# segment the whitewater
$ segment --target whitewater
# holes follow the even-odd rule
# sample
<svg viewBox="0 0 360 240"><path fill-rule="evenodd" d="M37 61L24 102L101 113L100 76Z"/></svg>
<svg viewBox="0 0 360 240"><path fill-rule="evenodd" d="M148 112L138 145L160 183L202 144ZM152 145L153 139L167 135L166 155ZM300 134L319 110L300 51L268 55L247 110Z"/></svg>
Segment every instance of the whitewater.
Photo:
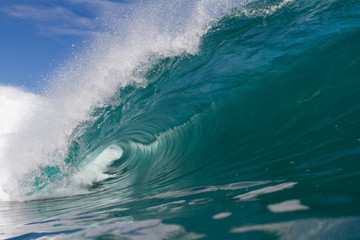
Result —
<svg viewBox="0 0 360 240"><path fill-rule="evenodd" d="M235 0L200 0L196 1L146 1L122 3L122 13L103 20L102 32L97 32L51 75L40 94L10 86L0 86L0 238L13 239L359 239L360 225L360 100L360 4L354 0L269 0L265 1Z"/></svg>

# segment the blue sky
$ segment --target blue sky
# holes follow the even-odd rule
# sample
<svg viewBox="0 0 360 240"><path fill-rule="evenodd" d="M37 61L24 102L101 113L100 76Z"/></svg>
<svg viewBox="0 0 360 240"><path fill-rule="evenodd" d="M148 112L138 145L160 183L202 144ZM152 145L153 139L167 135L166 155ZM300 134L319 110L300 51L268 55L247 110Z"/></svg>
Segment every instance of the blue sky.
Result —
<svg viewBox="0 0 360 240"><path fill-rule="evenodd" d="M116 17L124 6L124 4L119 2L107 0L7 0L0 0L0 85L9 85L23 87L32 91L38 91L46 84L47 76L63 62L71 56L72 51L80 46L96 32L101 32L101 22L105 19L111 17Z"/></svg>

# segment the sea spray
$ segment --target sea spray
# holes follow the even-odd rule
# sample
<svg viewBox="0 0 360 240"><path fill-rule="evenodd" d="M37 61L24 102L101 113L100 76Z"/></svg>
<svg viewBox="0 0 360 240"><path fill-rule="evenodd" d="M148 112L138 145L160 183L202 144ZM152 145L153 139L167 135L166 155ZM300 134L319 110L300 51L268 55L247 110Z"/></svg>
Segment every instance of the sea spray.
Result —
<svg viewBox="0 0 360 240"><path fill-rule="evenodd" d="M266 0L243 3L234 1L158 2L134 4L126 16L109 20L109 31L103 37L97 33L95 39L59 70L47 91L39 100L41 105L54 108L34 109L34 116L15 128L21 130L5 148L14 154L16 143L37 145L31 141L38 140L39 146L54 151L47 157L33 156L19 165L33 169L28 176L16 175L16 161L0 160L16 183L2 179L1 186L13 201L0 201L0 237L24 239L33 238L77 239L92 238L165 239L294 239L358 239L360 223L359 193L360 175L359 155L360 97L360 43L359 0L342 1L334 0L296 1ZM44 127L47 119L54 129L33 126L39 120ZM39 130L41 137L25 137L27 129L29 134Z"/></svg>
<svg viewBox="0 0 360 240"><path fill-rule="evenodd" d="M64 176L74 175L78 169L66 164L66 159L69 154L69 146L83 133L81 129L94 122L99 117L92 114L95 109L106 106L111 98L119 89L129 85L137 87L146 87L148 80L140 73L145 72L160 59L169 58L185 54L196 54L200 45L201 38L216 21L227 13L234 7L242 6L246 1L223 1L219 2L205 1L192 2L188 1L175 1L170 4L159 1L152 3L139 4L129 7L127 20L112 18L107 19L108 25L103 31L102 35L94 34L92 41L81 52L76 54L57 71L51 79L51 83L45 91L39 103L31 109L31 116L24 120L19 120L17 133L8 140L6 154L1 156L1 161L9 176L3 179L1 183L13 200L21 200L28 193L33 193L39 185L37 178L42 180L40 186L46 183L43 170L53 166Z"/></svg>

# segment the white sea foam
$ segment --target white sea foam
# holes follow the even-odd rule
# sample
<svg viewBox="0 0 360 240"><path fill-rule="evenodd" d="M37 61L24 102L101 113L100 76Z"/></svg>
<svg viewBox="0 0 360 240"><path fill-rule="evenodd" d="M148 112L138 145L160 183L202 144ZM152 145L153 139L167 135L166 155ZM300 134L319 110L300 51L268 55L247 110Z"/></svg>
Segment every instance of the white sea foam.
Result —
<svg viewBox="0 0 360 240"><path fill-rule="evenodd" d="M301 240L314 239L318 240L323 239L358 239L359 233L359 228L360 218L352 217L346 218L332 218L328 219L324 218L302 219L284 222L269 223L265 224L241 226L232 228L230 233L235 233L239 234L248 232L259 231L273 234L276 238L281 240L290 239L299 239Z"/></svg>
<svg viewBox="0 0 360 240"><path fill-rule="evenodd" d="M301 204L300 200L296 199L292 200L290 200L275 204L271 204L266 207L272 212L276 213L289 212L303 210L308 210L309 208L310 207Z"/></svg>
<svg viewBox="0 0 360 240"><path fill-rule="evenodd" d="M221 212L223 213L219 213L215 215L212 217L214 220L223 219L228 217L232 215L232 213L230 212Z"/></svg>
<svg viewBox="0 0 360 240"><path fill-rule="evenodd" d="M90 238L97 238L102 236L106 234L111 236L116 237L134 240L161 239L177 238L186 239L198 239L203 238L206 236L191 232L187 232L181 225L167 224L162 223L159 219L151 219L147 220L137 221L119 222L96 227L88 232L83 236L83 233L76 234L83 237Z"/></svg>
<svg viewBox="0 0 360 240"><path fill-rule="evenodd" d="M95 159L90 161L86 166L72 177L75 184L79 186L89 186L95 182L102 181L112 176L104 173L109 165L122 156L123 150L119 146L115 145L111 145L99 154Z"/></svg>
<svg viewBox="0 0 360 240"><path fill-rule="evenodd" d="M270 186L262 188L245 193L234 197L234 198L239 199L242 201L251 201L255 199L259 196L265 194L267 194L284 190L285 189L289 189L293 187L293 186L297 184L296 182L287 182L289 183L284 183L278 184L274 186Z"/></svg>
<svg viewBox="0 0 360 240"><path fill-rule="evenodd" d="M284 0L282 1L276 2L275 4L267 6L266 8L243 8L236 14L240 15L244 14L246 16L250 17L254 16L255 17L260 16L267 17L265 16L270 16L274 14L285 7L294 2L294 0Z"/></svg>
<svg viewBox="0 0 360 240"><path fill-rule="evenodd" d="M2 98L0 130L0 163L2 167L0 171L0 200L24 200L24 194L33 191L33 182L41 166L56 166L63 173L73 175L64 161L68 153L68 149L74 135L74 128L86 120L91 122L90 116L93 109L103 105L119 88L130 84L139 87L146 86L147 82L137 73L150 66L155 58L162 57L171 57L183 54L195 54L198 50L202 37L208 30L213 22L233 8L250 1L233 1L227 0L219 1L204 0L200 1L179 1L147 3L143 2L129 7L128 12L129 17L107 18L107 26L102 34L98 35L94 34L93 40L81 52L77 53L66 63L49 79L51 84L41 97L12 88L8 88L0 92ZM83 174L90 174L94 172L105 171L112 157L108 158L100 158L83 169ZM104 175L98 175L94 178L81 178L89 182L104 179ZM109 153L120 157L120 151ZM11 133L11 137L4 136ZM71 185L71 181L64 181Z"/></svg>

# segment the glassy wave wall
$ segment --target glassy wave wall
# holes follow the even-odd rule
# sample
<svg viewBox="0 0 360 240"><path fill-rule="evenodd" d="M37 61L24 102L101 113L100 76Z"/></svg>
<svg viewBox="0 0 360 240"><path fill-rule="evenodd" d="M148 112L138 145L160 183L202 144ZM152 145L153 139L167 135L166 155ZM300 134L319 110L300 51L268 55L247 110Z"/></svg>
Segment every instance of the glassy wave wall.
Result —
<svg viewBox="0 0 360 240"><path fill-rule="evenodd" d="M54 74L53 82L41 96L8 87L0 87L4 104L0 106L1 115L6 116L0 126L0 173L0 236L10 239L61 238L68 239L240 239L355 239L359 238L360 140L360 5L356 0L210 1L145 2L127 6L128 17L112 20L106 34L94 36L94 40Z"/></svg>

